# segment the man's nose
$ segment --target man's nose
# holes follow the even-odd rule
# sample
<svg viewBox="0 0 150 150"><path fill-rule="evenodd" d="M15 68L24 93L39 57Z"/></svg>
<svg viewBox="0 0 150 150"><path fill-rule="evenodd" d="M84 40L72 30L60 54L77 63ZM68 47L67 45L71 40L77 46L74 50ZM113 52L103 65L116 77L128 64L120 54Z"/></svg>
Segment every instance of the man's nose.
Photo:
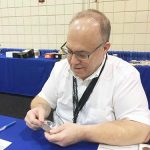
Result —
<svg viewBox="0 0 150 150"><path fill-rule="evenodd" d="M80 62L76 55L75 54L71 54L73 55L70 57L70 63L72 64L76 64L80 63Z"/></svg>

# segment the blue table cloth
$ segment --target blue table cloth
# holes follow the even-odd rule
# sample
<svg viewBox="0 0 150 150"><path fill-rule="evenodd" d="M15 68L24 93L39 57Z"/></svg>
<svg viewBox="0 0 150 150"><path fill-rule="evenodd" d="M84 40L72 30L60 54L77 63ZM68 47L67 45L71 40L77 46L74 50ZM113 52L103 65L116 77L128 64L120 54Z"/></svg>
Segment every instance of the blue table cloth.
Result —
<svg viewBox="0 0 150 150"><path fill-rule="evenodd" d="M111 55L116 55L118 57L123 59L124 60L128 61L128 62L132 60L150 60L150 52L142 52L128 51L112 51L112 50L107 52Z"/></svg>
<svg viewBox="0 0 150 150"><path fill-rule="evenodd" d="M27 96L35 96L42 88L44 84L48 78L54 65L56 61L59 61L57 59L53 59L37 58L29 58L25 59L15 58L7 58L3 55L0 55L0 92L15 94L17 94Z"/></svg>
<svg viewBox="0 0 150 150"><path fill-rule="evenodd" d="M150 66L135 66L136 68L140 73L141 81L146 94L148 100L149 106L149 110L150 108Z"/></svg>
<svg viewBox="0 0 150 150"><path fill-rule="evenodd" d="M12 121L16 121L16 124L12 126L1 132L0 133L0 139L6 140L12 142L12 144L5 150L97 150L98 146L98 144L96 143L84 142L80 142L64 148L54 144L50 143L46 140L44 136L44 132L42 129L37 131L34 131L28 128L23 120L10 117L2 116L0 114L0 127Z"/></svg>
<svg viewBox="0 0 150 150"><path fill-rule="evenodd" d="M17 58L7 58L3 55L0 55L0 92L23 95L26 96L34 96L38 94L42 88L44 84L48 78L55 63L55 62L59 60L53 59L46 59L42 57L36 59L34 58L21 59ZM141 77L142 84L146 93L149 103L149 108L150 106L150 79L149 81L150 75L150 66L135 66L140 73Z"/></svg>

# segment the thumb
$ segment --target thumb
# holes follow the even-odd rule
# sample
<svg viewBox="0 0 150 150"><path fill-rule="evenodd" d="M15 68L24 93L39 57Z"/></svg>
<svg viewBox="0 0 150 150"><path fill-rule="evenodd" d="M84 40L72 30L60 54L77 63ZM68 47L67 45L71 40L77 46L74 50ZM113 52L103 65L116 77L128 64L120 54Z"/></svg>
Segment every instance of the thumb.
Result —
<svg viewBox="0 0 150 150"><path fill-rule="evenodd" d="M39 113L38 111L39 115L39 121L44 122L45 118L45 111L42 109L40 109Z"/></svg>

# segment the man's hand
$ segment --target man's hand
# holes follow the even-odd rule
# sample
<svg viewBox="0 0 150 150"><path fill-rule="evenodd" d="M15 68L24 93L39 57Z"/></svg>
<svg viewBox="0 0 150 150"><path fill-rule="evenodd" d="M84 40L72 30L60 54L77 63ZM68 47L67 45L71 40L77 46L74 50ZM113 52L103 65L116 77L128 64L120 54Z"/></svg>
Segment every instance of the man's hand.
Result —
<svg viewBox="0 0 150 150"><path fill-rule="evenodd" d="M28 127L34 130L35 130L41 127L43 123L45 118L47 118L50 112L51 112L51 108L48 102L44 99L40 97L37 96L32 100L31 105L31 110L28 111L26 117L25 116L25 121Z"/></svg>
<svg viewBox="0 0 150 150"><path fill-rule="evenodd" d="M45 110L41 107L38 107L34 108L28 111L26 116L25 119L26 125L30 128L34 130L36 130L41 127L42 123L44 122Z"/></svg>
<svg viewBox="0 0 150 150"><path fill-rule="evenodd" d="M77 143L78 141L82 141L83 137L83 132L82 127L83 129L82 125L75 124L71 123L66 123L58 127L52 129L48 132L45 132L45 136L48 141L59 145L64 147L65 146L70 145L74 143Z"/></svg>

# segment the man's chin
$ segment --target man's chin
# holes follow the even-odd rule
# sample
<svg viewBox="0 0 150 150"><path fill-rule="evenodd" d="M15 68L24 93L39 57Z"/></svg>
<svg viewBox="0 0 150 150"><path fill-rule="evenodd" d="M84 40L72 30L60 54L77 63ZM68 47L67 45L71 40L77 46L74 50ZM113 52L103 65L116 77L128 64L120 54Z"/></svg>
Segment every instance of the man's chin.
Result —
<svg viewBox="0 0 150 150"><path fill-rule="evenodd" d="M80 78L82 76L81 73L74 71L73 70L74 75Z"/></svg>
<svg viewBox="0 0 150 150"><path fill-rule="evenodd" d="M73 73L76 75L78 75L82 74L82 70L80 69L73 69Z"/></svg>
<svg viewBox="0 0 150 150"><path fill-rule="evenodd" d="M80 77L82 75L76 72L74 72L75 76Z"/></svg>
<svg viewBox="0 0 150 150"><path fill-rule="evenodd" d="M75 76L76 76L82 79L83 75L84 77L85 71L84 73L83 69L72 69L73 72Z"/></svg>
<svg viewBox="0 0 150 150"><path fill-rule="evenodd" d="M75 72L74 71L74 75L81 79L85 79L84 78L83 74Z"/></svg>

